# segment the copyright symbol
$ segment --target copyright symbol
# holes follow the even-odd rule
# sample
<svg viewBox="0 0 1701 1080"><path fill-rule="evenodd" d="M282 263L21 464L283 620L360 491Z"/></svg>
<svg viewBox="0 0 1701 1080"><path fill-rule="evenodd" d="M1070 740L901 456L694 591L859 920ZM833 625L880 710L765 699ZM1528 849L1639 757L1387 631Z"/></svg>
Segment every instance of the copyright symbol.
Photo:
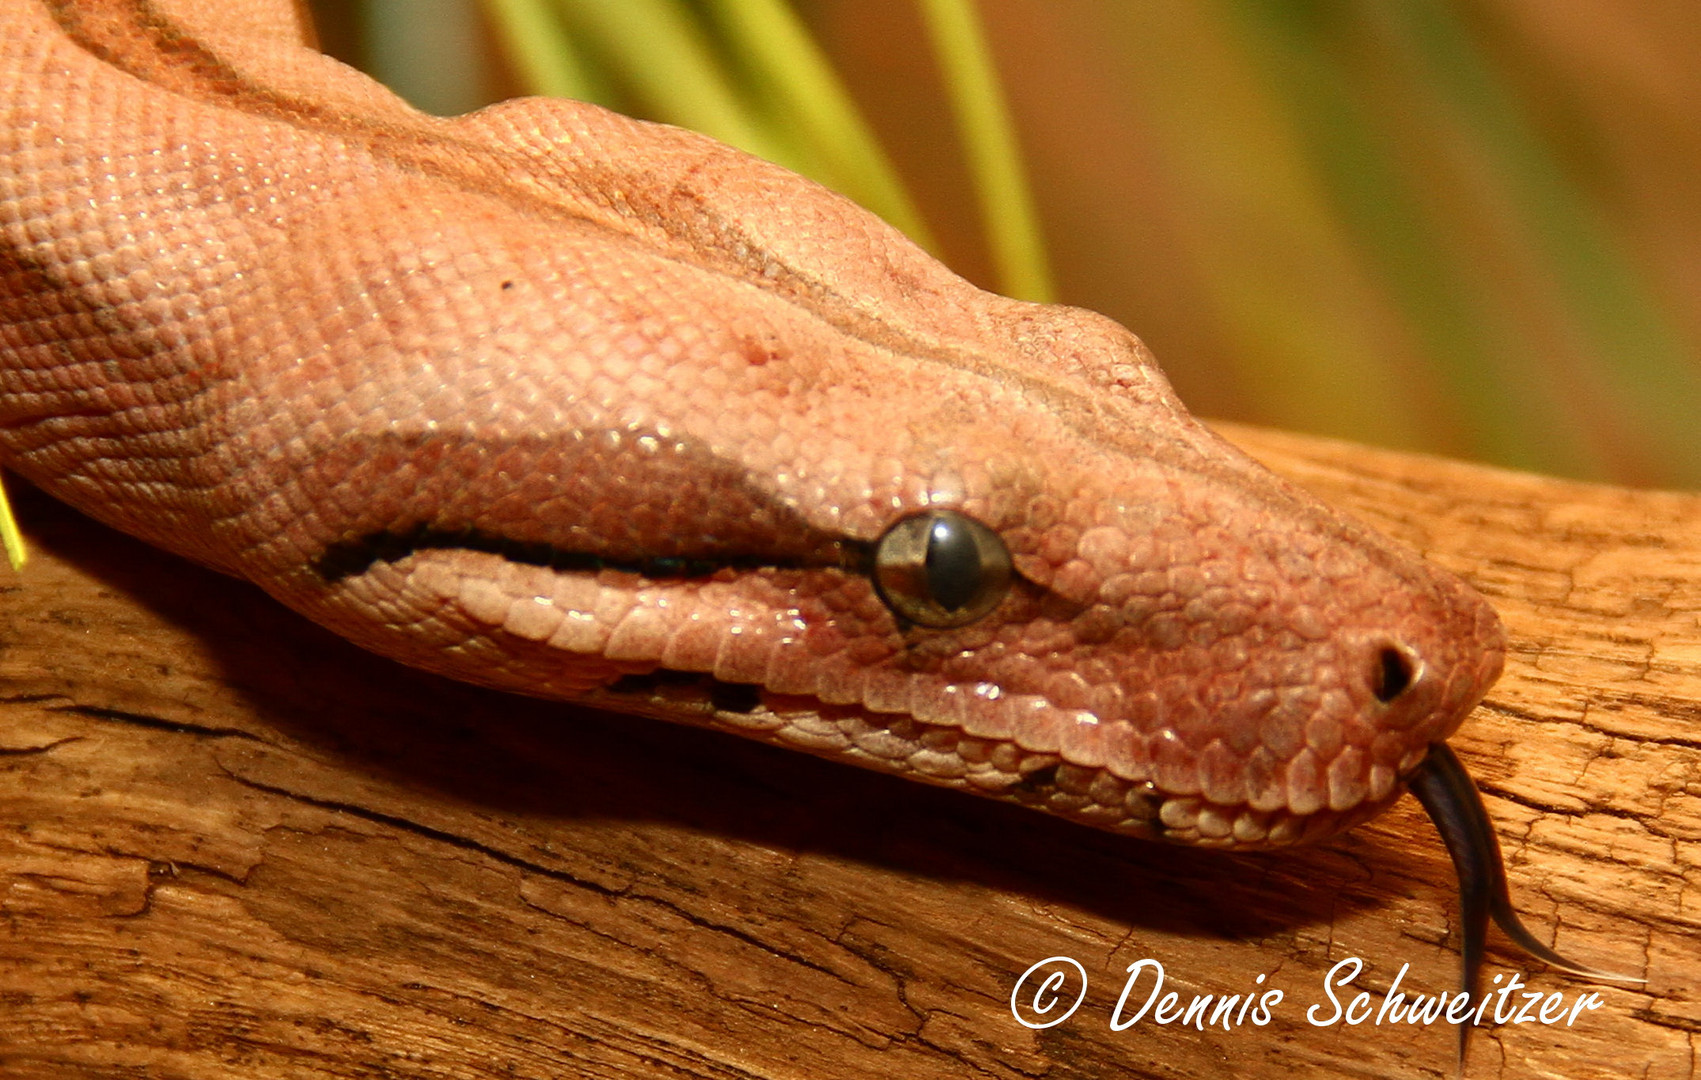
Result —
<svg viewBox="0 0 1701 1080"><path fill-rule="evenodd" d="M1035 963L1022 975L1013 988L1010 1001L1012 1014L1018 1023L1032 1029L1049 1028L1064 1021L1074 1013L1084 999L1087 988L1086 974L1081 964L1068 956L1054 956ZM1058 1010L1067 994L1071 967L1080 983L1072 1003L1058 1015L1049 1015Z"/></svg>

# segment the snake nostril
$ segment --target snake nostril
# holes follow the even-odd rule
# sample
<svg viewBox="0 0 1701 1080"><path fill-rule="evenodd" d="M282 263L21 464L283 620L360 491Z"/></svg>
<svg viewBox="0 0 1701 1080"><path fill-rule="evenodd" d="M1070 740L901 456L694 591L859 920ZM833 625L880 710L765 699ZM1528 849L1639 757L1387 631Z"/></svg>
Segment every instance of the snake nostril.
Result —
<svg viewBox="0 0 1701 1080"><path fill-rule="evenodd" d="M1415 665L1403 649L1389 645L1377 651L1371 675L1372 690L1376 698L1384 704L1391 703L1408 689L1415 680Z"/></svg>

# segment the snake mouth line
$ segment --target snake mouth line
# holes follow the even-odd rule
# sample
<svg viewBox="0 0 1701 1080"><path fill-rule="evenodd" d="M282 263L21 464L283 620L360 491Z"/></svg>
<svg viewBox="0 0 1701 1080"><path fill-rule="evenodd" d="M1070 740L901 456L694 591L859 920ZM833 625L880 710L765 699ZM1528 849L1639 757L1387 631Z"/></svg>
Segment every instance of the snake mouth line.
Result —
<svg viewBox="0 0 1701 1080"><path fill-rule="evenodd" d="M1108 771L1071 765L1058 754L1025 749L1012 739L978 738L953 725L923 721L907 714L878 712L856 703L829 703L808 695L776 693L758 685L725 682L709 674L661 669L623 677L584 698L589 705L603 704L661 719L734 732L762 741L935 785L1041 808L1107 829L1150 838L1161 838L1164 828L1158 816L1164 799L1154 785L1133 783L1111 776Z"/></svg>
<svg viewBox="0 0 1701 1080"><path fill-rule="evenodd" d="M1167 792L1148 779L1128 779L1103 766L1073 763L1058 753L1025 749L1014 738L978 737L952 724L921 720L908 714L877 712L859 704L828 703L807 695L775 693L757 685L725 682L708 674L661 669L626 676L584 697L586 704L739 734L768 743L1025 806L1124 835L1194 846L1244 850L1306 843L1332 835L1375 813L1384 803L1369 803L1340 812L1324 810L1302 814L1214 804L1200 796Z"/></svg>
<svg viewBox="0 0 1701 1080"><path fill-rule="evenodd" d="M1341 809L1290 805L1288 800L1264 805L1211 802L1197 786L1159 786L1152 772L1138 765L1138 755L1069 760L1054 729L1026 739L1032 709L1058 711L1037 694L1003 694L997 716L962 715L994 684L948 684L949 704L920 710L856 695L821 695L814 685L774 690L758 683L725 681L706 671L651 667L634 659L624 674L601 686L575 685L568 696L593 706L719 730L924 782L1018 803L1110 831L1188 845L1240 849L1279 847L1323 839L1369 817L1400 794L1398 786ZM768 569L787 563L767 556L702 560L670 556L626 563L472 530L423 526L375 534L328 548L314 564L331 584L361 577L383 565L405 574L436 563L430 556L461 554L550 577L618 570L652 580L683 581L715 574L735 565ZM488 611L464 608L474 624L501 629L507 607L500 601ZM467 604L456 572L445 567L447 583L428 586L456 604ZM529 632L514 641L529 648L543 640ZM844 550L855 552L857 541L845 541ZM835 563L837 573L856 572Z"/></svg>

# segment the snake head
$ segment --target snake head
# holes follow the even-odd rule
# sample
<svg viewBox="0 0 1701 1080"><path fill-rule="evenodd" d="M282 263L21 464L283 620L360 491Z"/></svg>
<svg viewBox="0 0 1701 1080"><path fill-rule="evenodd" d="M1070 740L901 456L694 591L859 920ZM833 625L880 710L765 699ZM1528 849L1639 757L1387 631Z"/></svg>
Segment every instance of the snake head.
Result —
<svg viewBox="0 0 1701 1080"><path fill-rule="evenodd" d="M305 58L294 57L279 85L174 49L143 63L168 35L154 22L107 49L123 19L69 20L47 72L126 65L124 94L75 94L14 118L16 272L9 289L0 446L8 464L107 522L241 577L373 651L472 682L719 728L1157 839L1244 849L1316 840L1377 812L1413 784L1448 839L1467 889L1507 926L1491 832L1445 741L1498 675L1505 643L1495 614L1469 587L1266 472L1188 415L1139 340L1106 319L1078 310L1017 303L974 289L871 216L811 183L701 137L565 102L521 101L450 121L424 117L346 70L317 68L325 102L303 100ZM75 226L82 208L125 207L110 229ZM159 116L181 137L154 138Z"/></svg>
<svg viewBox="0 0 1701 1080"><path fill-rule="evenodd" d="M256 261L222 311L217 340L257 343L204 398L211 533L193 554L246 577L369 648L464 680L713 726L1163 840L1242 848L1317 840L1379 810L1479 699L1500 671L1504 637L1492 609L1463 583L1264 470L1187 414L1142 343L1108 319L1075 309L1019 303L975 290L870 215L807 181L697 136L566 103L531 101L421 126L400 160L396 141L351 127L346 157L314 164L312 197L278 196L301 175L287 142L255 140L242 172L255 186L227 197ZM287 296L312 335L278 335L276 296ZM390 213L362 214L373 175L385 175Z"/></svg>
<svg viewBox="0 0 1701 1080"><path fill-rule="evenodd" d="M1377 813L1414 786L1449 843L1466 897L1466 988L1475 989L1486 912L1535 955L1564 965L1517 924L1480 801L1444 743L1501 673L1505 635L1490 605L1459 580L1272 475L1189 416L1134 335L1090 312L1017 303L974 290L867 215L808 183L686 134L534 103L456 121L462 150L493 130L508 162L532 140L549 152L504 205L417 172L404 183L438 187L364 228L358 293L324 298L349 327L316 354L252 367L253 394L324 438L244 448L243 460L267 460L267 500L315 509L306 517L237 513L246 571L281 597L375 650L470 681L708 726L1162 840L1231 848L1278 846L1323 838ZM335 215L291 233L292 262L305 280L347 280L347 224Z"/></svg>

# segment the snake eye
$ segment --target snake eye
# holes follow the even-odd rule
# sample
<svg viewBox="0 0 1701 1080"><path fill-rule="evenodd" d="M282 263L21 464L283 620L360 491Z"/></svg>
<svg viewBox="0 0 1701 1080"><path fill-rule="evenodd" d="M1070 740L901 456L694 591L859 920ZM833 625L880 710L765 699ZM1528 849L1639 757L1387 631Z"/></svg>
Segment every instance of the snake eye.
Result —
<svg viewBox="0 0 1701 1080"><path fill-rule="evenodd" d="M1008 592L1012 571L1010 555L1001 539L985 525L953 510L930 510L898 520L879 539L874 554L874 582L879 596L896 615L922 626L941 629L964 626L988 614Z"/></svg>

